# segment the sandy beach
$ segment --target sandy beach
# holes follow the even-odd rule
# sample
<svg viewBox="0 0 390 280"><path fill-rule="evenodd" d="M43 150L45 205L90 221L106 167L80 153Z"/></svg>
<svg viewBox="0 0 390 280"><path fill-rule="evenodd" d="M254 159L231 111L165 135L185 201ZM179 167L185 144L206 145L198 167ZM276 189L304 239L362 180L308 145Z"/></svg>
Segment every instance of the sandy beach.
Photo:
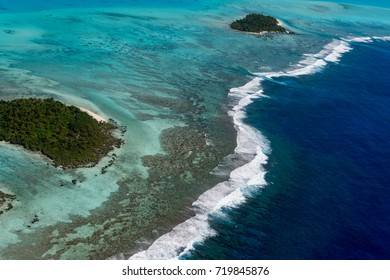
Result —
<svg viewBox="0 0 390 280"><path fill-rule="evenodd" d="M97 114L91 111L81 107L78 107L81 111L85 112L91 116L92 117L99 122L108 122L108 119Z"/></svg>

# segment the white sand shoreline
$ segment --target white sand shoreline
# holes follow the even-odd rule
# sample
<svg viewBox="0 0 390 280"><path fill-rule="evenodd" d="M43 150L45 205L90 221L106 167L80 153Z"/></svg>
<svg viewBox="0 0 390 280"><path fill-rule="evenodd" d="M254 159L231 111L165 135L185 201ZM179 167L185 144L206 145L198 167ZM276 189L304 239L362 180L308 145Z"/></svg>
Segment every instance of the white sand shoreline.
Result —
<svg viewBox="0 0 390 280"><path fill-rule="evenodd" d="M86 113L92 117L99 122L108 122L108 119L102 116L98 115L98 114L91 111L82 107L77 106L80 110Z"/></svg>

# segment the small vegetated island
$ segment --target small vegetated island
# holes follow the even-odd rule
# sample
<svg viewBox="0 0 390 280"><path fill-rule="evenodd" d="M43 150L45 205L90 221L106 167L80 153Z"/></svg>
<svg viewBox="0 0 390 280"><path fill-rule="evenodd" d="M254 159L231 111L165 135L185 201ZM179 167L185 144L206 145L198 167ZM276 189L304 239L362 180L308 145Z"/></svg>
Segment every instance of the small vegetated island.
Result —
<svg viewBox="0 0 390 280"><path fill-rule="evenodd" d="M260 34L275 33L285 33L290 34L294 33L290 31L281 26L279 21L275 18L261 14L250 14L241 19L237 20L231 23L230 26L233 29L245 32L256 33Z"/></svg>
<svg viewBox="0 0 390 280"><path fill-rule="evenodd" d="M20 145L29 150L34 151L38 151L52 159L55 166L61 166L65 168L75 168L85 166L93 166L103 157L109 153L115 147L119 147L123 141L114 136L113 132L116 127L114 124L107 122L99 122L86 113L74 106L67 106L53 99L41 99L32 98L28 99L18 99L10 101L0 101L0 141L4 141L12 144Z"/></svg>

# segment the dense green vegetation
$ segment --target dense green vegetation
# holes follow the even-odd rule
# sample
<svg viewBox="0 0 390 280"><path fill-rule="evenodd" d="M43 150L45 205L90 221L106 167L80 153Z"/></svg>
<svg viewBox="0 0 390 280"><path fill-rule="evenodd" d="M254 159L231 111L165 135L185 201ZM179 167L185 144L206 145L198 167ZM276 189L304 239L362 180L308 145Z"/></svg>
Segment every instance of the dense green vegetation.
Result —
<svg viewBox="0 0 390 280"><path fill-rule="evenodd" d="M73 168L81 166L92 165L96 163L111 150L114 146L119 147L122 140L115 138L112 134L112 130L116 128L113 124L109 123L98 122L86 113L74 106L67 106L53 99L32 99L20 99L9 101L0 101L0 141L4 141L21 145L27 149L34 151L39 151L53 160L54 164L62 166L65 168Z"/></svg>
<svg viewBox="0 0 390 280"><path fill-rule="evenodd" d="M262 32L272 32L287 33L291 33L283 27L278 25L278 20L270 16L266 16L261 14L248 14L245 18L235 21L230 24L230 28L246 32L253 32L257 33Z"/></svg>

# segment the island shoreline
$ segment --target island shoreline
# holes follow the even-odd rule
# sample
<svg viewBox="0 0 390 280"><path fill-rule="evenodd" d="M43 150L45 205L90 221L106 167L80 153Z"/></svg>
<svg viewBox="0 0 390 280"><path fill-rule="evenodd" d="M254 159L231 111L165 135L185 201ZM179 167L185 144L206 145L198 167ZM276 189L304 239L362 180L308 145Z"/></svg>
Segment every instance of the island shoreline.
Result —
<svg viewBox="0 0 390 280"><path fill-rule="evenodd" d="M123 144L123 140L114 132L119 128L115 121L103 117L87 109L65 104L50 98L46 99L32 98L27 99L16 99L9 101L0 101L0 139L4 143L23 146L23 148L33 152L39 152L49 158L55 167L61 167L64 169L73 169L81 167L89 167L94 166L99 163L102 158L109 154L114 148L118 148Z"/></svg>
<svg viewBox="0 0 390 280"><path fill-rule="evenodd" d="M100 122L108 123L106 122L108 122L108 118L102 116L85 108L79 106L75 106L81 111L86 113L97 121Z"/></svg>
<svg viewBox="0 0 390 280"><path fill-rule="evenodd" d="M229 24L229 28L233 30L242 32L247 34L263 36L263 35L276 34L296 34L295 32L288 30L285 26L284 22L279 19L270 16L266 16L262 14L257 14L251 13L253 14L249 14L242 19L236 20L230 23ZM262 31L252 31L257 29ZM267 28L269 30L263 30Z"/></svg>

